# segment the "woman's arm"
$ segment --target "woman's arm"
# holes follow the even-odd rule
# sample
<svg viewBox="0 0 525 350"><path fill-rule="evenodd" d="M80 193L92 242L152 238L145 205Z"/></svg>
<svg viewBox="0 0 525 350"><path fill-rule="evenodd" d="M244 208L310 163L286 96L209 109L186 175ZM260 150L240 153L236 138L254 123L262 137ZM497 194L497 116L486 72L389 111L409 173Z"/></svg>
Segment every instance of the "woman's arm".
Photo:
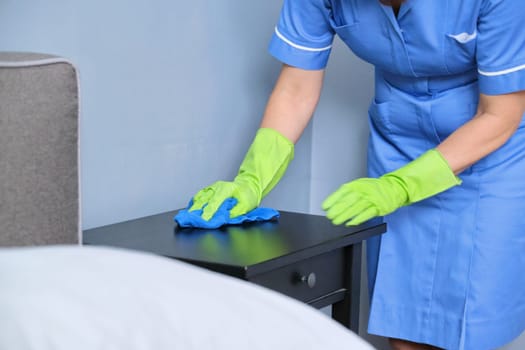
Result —
<svg viewBox="0 0 525 350"><path fill-rule="evenodd" d="M238 174L233 181L219 181L199 191L193 198L193 204L189 211L203 209L201 216L204 220L210 220L226 199L235 198L238 203L229 211L232 218L248 212L258 206L263 198L278 182L284 174L294 155L294 143L297 141L311 118L319 98L324 74L323 70L304 70L284 65L267 104L261 126L257 133L240 166Z"/></svg>
<svg viewBox="0 0 525 350"><path fill-rule="evenodd" d="M378 178L366 178L355 180L342 186L325 200L322 208L327 211L327 217L336 225L346 222L346 225L356 225L376 216L384 216L405 205L411 204L430 197L457 185L461 182L455 175L485 156L502 146L513 134L519 125L525 110L525 91L510 94L493 96L481 95L477 113L474 118L455 131L435 149L430 150L406 165L394 171L388 173Z"/></svg>
<svg viewBox="0 0 525 350"><path fill-rule="evenodd" d="M267 105L261 125L262 128L273 128L294 143L298 140L311 118L318 102L323 84L324 70L305 70L292 67L284 64L283 67Z"/></svg>
<svg viewBox="0 0 525 350"><path fill-rule="evenodd" d="M447 161L452 170L455 174L459 174L463 170L502 146L514 133L519 125L525 111L525 90L513 93L493 96L481 94L477 112L473 119L468 122L454 132L437 147L440 152Z"/></svg>

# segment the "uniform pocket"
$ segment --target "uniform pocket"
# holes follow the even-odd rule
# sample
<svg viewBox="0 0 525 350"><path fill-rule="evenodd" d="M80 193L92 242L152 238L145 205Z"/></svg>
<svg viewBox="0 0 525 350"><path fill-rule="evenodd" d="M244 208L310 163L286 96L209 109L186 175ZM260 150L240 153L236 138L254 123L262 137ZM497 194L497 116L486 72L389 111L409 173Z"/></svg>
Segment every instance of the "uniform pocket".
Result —
<svg viewBox="0 0 525 350"><path fill-rule="evenodd" d="M442 106L437 106L432 108L431 119L432 126L439 142L443 141L452 133L464 124L471 120L475 116L477 109L477 103L463 103L462 105L460 100L455 107L453 104Z"/></svg>
<svg viewBox="0 0 525 350"><path fill-rule="evenodd" d="M445 52L444 50L446 64L448 69L451 73L456 73L463 72L475 66L475 61L477 42L477 31L475 30L472 32L463 32L446 34L445 41Z"/></svg>
<svg viewBox="0 0 525 350"><path fill-rule="evenodd" d="M368 113L372 124L379 132L383 134L387 134L391 133L392 125L389 118L390 112L390 101L383 102L379 102L374 99L371 103L369 107Z"/></svg>

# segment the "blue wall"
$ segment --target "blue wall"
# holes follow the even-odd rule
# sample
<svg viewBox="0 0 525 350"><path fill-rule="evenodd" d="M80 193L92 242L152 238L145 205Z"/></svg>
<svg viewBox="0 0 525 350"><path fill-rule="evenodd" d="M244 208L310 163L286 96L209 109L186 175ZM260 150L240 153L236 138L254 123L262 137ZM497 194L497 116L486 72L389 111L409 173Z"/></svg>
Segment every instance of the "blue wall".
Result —
<svg viewBox="0 0 525 350"><path fill-rule="evenodd" d="M268 96L281 65L267 54L267 46L281 6L280 1L251 2L230 0L216 1L170 1L166 0L146 1L66 1L21 1L0 2L0 50L34 51L57 54L68 58L76 64L80 73L82 104L81 137L83 227L89 228L182 207L197 190L215 180L233 178L259 123ZM305 211L309 210L310 128L296 149L296 158L284 180L264 203L288 210Z"/></svg>

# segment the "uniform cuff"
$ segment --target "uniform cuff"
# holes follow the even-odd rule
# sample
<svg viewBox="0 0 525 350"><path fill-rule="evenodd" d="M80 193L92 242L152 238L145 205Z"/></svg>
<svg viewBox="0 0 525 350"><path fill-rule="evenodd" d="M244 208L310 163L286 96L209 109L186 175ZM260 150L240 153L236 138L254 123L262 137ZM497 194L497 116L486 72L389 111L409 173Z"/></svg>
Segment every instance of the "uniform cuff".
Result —
<svg viewBox="0 0 525 350"><path fill-rule="evenodd" d="M323 69L326 67L331 50L331 45L323 48L311 48L284 41L277 33L274 33L269 46L269 50L270 54L282 62L291 66L308 70L318 70Z"/></svg>
<svg viewBox="0 0 525 350"><path fill-rule="evenodd" d="M487 95L494 95L505 94L523 90L525 90L525 64L502 70L493 71L478 69L479 87L480 92Z"/></svg>

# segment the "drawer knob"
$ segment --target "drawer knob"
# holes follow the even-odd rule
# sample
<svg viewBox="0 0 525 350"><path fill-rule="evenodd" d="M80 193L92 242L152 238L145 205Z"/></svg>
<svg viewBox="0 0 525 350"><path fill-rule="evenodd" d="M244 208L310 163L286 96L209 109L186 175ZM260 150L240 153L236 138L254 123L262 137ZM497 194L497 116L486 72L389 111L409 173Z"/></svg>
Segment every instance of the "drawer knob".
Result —
<svg viewBox="0 0 525 350"><path fill-rule="evenodd" d="M316 277L315 273L312 272L306 276L302 275L300 279L301 281L301 282L305 283L311 288L313 288L315 286L316 282Z"/></svg>

